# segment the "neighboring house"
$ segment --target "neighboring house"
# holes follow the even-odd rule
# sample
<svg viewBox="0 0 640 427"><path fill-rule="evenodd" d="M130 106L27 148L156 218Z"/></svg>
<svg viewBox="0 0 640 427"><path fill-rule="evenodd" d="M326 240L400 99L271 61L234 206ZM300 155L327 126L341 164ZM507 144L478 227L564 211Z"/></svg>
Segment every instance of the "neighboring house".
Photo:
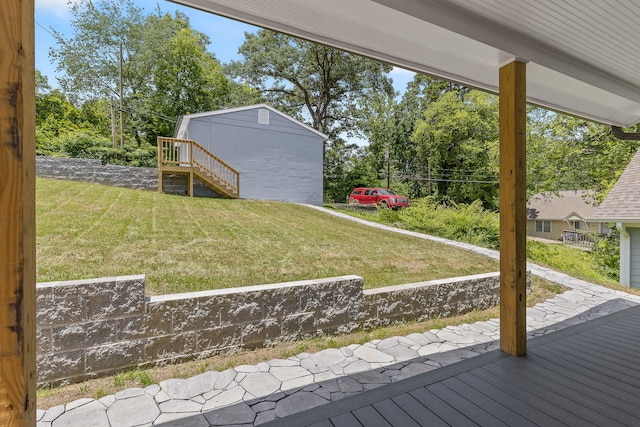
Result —
<svg viewBox="0 0 640 427"><path fill-rule="evenodd" d="M561 191L557 194L548 194L540 193L532 196L527 205L527 236L556 240L561 239L565 231L586 231L605 234L609 231L605 224L589 221L596 208L584 191L578 190L576 191Z"/></svg>
<svg viewBox="0 0 640 427"><path fill-rule="evenodd" d="M323 146L327 136L320 132L265 104L249 106L180 116L175 133L175 138L194 140L237 171L240 177L240 198L272 200L322 205L323 199Z"/></svg>
<svg viewBox="0 0 640 427"><path fill-rule="evenodd" d="M640 149L634 156L621 176L592 216L592 220L610 223L614 223L620 234L620 285L640 288L640 153Z"/></svg>

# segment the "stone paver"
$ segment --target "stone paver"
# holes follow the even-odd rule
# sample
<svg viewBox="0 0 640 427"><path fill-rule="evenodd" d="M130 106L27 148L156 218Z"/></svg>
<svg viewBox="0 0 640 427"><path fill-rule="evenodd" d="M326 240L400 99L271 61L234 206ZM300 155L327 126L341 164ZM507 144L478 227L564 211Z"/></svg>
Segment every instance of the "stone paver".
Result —
<svg viewBox="0 0 640 427"><path fill-rule="evenodd" d="M38 427L84 426L113 427L149 425L200 427L219 425L256 425L422 373L498 348L499 319L410 334L406 337L394 337L362 344L354 344L338 349L327 349L314 354L302 353L287 359L278 359L253 365L245 365L219 372L207 372L185 380L173 379L142 389L128 389L98 400L83 399L38 412ZM568 291L527 310L527 329L531 337L540 335L640 304L640 297L598 286L528 262L528 269L534 274L567 287ZM375 227L455 246L498 259L497 251L368 222L336 212L324 210L331 214Z"/></svg>

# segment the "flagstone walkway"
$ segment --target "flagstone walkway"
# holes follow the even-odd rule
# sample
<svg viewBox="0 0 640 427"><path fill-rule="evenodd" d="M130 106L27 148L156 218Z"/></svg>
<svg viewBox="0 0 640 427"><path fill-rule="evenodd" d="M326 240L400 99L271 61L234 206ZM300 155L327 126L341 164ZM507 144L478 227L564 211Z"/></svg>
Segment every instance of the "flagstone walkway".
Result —
<svg viewBox="0 0 640 427"><path fill-rule="evenodd" d="M498 348L499 330L498 318L487 321L443 328L334 349L327 349L313 354L304 353L285 359L277 359L255 365L245 365L219 372L211 371L186 379L173 379L143 388L131 388L100 399L82 399L46 410L37 410L38 427L84 426L116 427L127 426L198 426L257 425L453 363ZM566 292L526 310L529 336L540 335L640 304L640 297L602 287L529 263L528 268L534 274L569 288ZM497 251L373 223L330 210L315 207L330 214L375 227L455 246L498 259Z"/></svg>

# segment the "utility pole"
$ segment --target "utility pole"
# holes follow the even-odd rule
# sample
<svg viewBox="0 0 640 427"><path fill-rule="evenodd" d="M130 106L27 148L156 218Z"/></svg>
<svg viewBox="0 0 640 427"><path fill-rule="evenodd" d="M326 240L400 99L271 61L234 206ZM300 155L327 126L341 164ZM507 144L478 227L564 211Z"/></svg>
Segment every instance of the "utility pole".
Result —
<svg viewBox="0 0 640 427"><path fill-rule="evenodd" d="M387 149L385 155L386 155L387 165L387 188L390 189L390 151L391 150Z"/></svg>
<svg viewBox="0 0 640 427"><path fill-rule="evenodd" d="M112 146L114 150L114 157L118 158L117 157L117 155L115 151L117 147L116 125L115 116L115 103L113 97L111 97L110 100L111 123L112 142Z"/></svg>
<svg viewBox="0 0 640 427"><path fill-rule="evenodd" d="M120 147L122 150L124 143L124 127L123 106L124 102L123 101L123 45L120 41L119 66L119 93L120 101L119 105L120 115Z"/></svg>

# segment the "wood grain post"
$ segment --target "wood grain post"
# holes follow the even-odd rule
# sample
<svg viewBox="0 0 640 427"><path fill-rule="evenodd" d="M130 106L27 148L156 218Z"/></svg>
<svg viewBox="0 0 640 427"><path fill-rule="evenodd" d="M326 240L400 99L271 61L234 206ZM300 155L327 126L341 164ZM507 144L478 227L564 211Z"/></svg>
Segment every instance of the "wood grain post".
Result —
<svg viewBox="0 0 640 427"><path fill-rule="evenodd" d="M188 185L188 193L190 197L193 197L193 171L194 167L193 154L193 142L189 142L189 164Z"/></svg>
<svg viewBox="0 0 640 427"><path fill-rule="evenodd" d="M500 95L499 105L500 157L500 345L502 350L512 355L520 356L526 354L526 167L526 66L524 62L514 61L500 68L499 73Z"/></svg>
<svg viewBox="0 0 640 427"><path fill-rule="evenodd" d="M158 193L162 193L163 191L163 173L162 169L163 163L163 143L159 137L158 136L157 141L158 169Z"/></svg>
<svg viewBox="0 0 640 427"><path fill-rule="evenodd" d="M35 332L35 71L34 48L34 0L1 0L0 5L0 426L35 426L36 345Z"/></svg>

